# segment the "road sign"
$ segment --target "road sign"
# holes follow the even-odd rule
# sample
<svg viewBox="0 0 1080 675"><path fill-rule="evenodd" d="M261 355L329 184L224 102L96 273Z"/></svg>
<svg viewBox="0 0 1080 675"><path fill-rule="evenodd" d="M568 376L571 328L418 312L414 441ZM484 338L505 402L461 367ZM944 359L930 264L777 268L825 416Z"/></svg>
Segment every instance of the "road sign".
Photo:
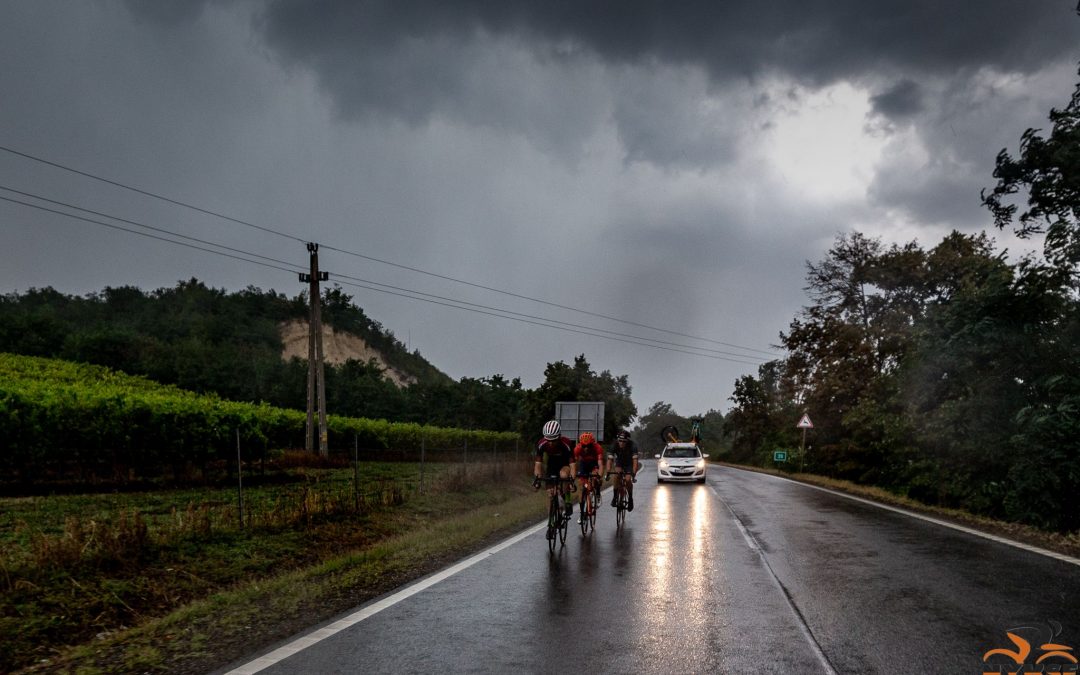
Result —
<svg viewBox="0 0 1080 675"><path fill-rule="evenodd" d="M786 462L787 457L787 453L784 451L780 451L778 450L774 452L773 458L775 462Z"/></svg>
<svg viewBox="0 0 1080 675"><path fill-rule="evenodd" d="M604 442L604 424L605 402L556 402L555 418L559 420L563 435L576 441L582 432L588 431L593 433L597 442Z"/></svg>
<svg viewBox="0 0 1080 675"><path fill-rule="evenodd" d="M797 428L805 429L809 429L814 427L814 426L807 413L804 413L797 424Z"/></svg>

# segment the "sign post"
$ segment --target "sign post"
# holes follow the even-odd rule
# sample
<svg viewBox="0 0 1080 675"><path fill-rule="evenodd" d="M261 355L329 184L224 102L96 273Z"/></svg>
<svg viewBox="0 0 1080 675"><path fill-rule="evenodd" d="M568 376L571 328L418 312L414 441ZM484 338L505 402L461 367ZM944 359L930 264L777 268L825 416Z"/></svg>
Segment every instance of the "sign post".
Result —
<svg viewBox="0 0 1080 675"><path fill-rule="evenodd" d="M803 473L805 460L806 444L806 433L807 429L811 429L814 425L809 417L808 413L804 413L796 426L802 430L802 439L800 453L800 473Z"/></svg>

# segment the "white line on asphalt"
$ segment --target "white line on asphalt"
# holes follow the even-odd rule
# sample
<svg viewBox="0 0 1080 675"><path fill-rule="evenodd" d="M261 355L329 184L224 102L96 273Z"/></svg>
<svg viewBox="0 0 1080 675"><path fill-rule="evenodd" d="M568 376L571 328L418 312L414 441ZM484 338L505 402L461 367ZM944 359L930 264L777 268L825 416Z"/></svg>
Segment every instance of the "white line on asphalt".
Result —
<svg viewBox="0 0 1080 675"><path fill-rule="evenodd" d="M1060 553L1009 539L957 524L920 514L915 512L851 495L838 491L794 480L784 477L756 472L751 473L792 483L849 499L942 526L1003 544L1062 561L1074 565L1080 566L1080 559ZM744 469L736 469L741 471L748 471ZM737 467L724 467L732 469Z"/></svg>
<svg viewBox="0 0 1080 675"><path fill-rule="evenodd" d="M322 628L300 637L285 645L228 672L227 675L248 675L259 672L400 602L480 562L525 538L547 527L547 520L477 554L422 580L415 583L379 601L372 603L349 615Z"/></svg>

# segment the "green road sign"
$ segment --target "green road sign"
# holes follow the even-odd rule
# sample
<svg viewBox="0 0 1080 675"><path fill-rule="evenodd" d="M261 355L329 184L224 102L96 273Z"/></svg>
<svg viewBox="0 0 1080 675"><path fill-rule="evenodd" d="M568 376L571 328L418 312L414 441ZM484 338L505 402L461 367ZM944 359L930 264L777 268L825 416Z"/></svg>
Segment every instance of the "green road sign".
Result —
<svg viewBox="0 0 1080 675"><path fill-rule="evenodd" d="M775 462L785 462L787 458L787 454L785 451L781 451L777 450L778 451L774 451L774 455L773 458Z"/></svg>

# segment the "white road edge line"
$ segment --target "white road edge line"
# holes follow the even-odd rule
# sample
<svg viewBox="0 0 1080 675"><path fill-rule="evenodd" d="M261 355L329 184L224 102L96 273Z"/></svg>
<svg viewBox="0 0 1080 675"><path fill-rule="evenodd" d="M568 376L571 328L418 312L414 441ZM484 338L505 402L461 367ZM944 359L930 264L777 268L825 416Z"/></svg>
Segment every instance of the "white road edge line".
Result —
<svg viewBox="0 0 1080 675"><path fill-rule="evenodd" d="M447 568L400 590L349 615L322 628L297 638L289 643L232 670L226 675L249 675L263 670L396 604L480 562L510 546L547 527L547 520Z"/></svg>
<svg viewBox="0 0 1080 675"><path fill-rule="evenodd" d="M792 483L842 497L868 505L883 509L969 534L1075 565L1080 566L1080 559L1063 554L988 533L975 529L928 516L912 511L847 494L842 492L770 474L748 471L755 474ZM748 470L735 467L723 467L740 471Z"/></svg>

